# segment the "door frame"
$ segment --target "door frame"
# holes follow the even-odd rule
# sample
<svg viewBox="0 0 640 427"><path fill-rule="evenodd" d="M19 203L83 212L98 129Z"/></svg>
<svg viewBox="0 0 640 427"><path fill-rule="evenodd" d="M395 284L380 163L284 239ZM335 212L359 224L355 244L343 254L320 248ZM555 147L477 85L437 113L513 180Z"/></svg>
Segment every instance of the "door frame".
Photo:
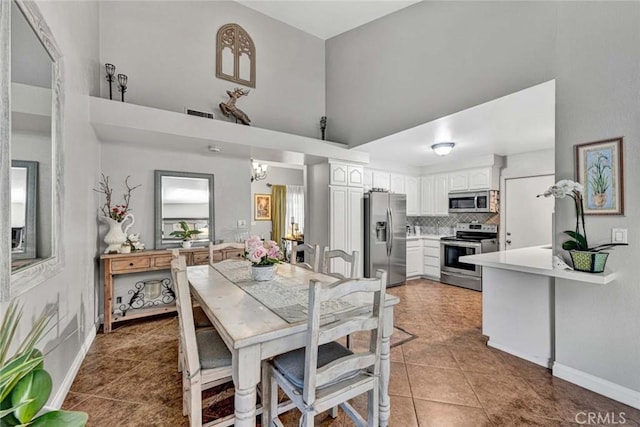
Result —
<svg viewBox="0 0 640 427"><path fill-rule="evenodd" d="M500 176L500 189L501 195L499 203L500 205L499 242L499 250L501 251L506 250L506 187L507 181L513 179L532 178L553 175L555 181L555 170L550 169L548 170L541 170L534 173L530 172L514 173L509 173ZM555 203L552 215L552 228L555 229ZM552 229L552 247L555 247L555 234ZM543 192L545 188L540 191Z"/></svg>

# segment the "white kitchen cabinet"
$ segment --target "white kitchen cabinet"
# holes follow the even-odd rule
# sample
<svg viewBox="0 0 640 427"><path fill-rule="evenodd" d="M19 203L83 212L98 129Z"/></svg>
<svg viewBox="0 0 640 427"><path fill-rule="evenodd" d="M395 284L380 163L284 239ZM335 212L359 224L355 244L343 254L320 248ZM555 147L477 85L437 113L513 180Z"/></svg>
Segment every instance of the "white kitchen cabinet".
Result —
<svg viewBox="0 0 640 427"><path fill-rule="evenodd" d="M373 188L377 188L385 190L390 190L390 172L377 171L373 170Z"/></svg>
<svg viewBox="0 0 640 427"><path fill-rule="evenodd" d="M449 191L468 191L468 178L469 176L468 171L456 171L449 173Z"/></svg>
<svg viewBox="0 0 640 427"><path fill-rule="evenodd" d="M330 180L329 185L337 185L348 186L348 165L341 163L330 163Z"/></svg>
<svg viewBox="0 0 640 427"><path fill-rule="evenodd" d="M406 258L406 274L407 278L417 277L422 275L423 271L423 257L422 244L421 240L418 239L414 240L408 240L407 242L406 249L407 253Z"/></svg>
<svg viewBox="0 0 640 427"><path fill-rule="evenodd" d="M391 174L390 177L390 191L393 193L402 194L406 194L405 189L405 175Z"/></svg>
<svg viewBox="0 0 640 427"><path fill-rule="evenodd" d="M330 186L329 209L330 218L329 225L329 247L332 249L340 249L350 253L355 250L362 254L362 219L363 213L362 188L358 188L342 186ZM335 259L332 265L332 271L343 274L346 278L350 273L345 262L340 259ZM358 274L362 273L361 265L358 268ZM364 259L361 255L360 260Z"/></svg>
<svg viewBox="0 0 640 427"><path fill-rule="evenodd" d="M419 183L420 179L418 177L406 176L405 178L406 206L407 216L416 216L420 215L420 187Z"/></svg>
<svg viewBox="0 0 640 427"><path fill-rule="evenodd" d="M468 187L469 190L483 190L492 188L492 168L488 167L489 168L484 168L469 170Z"/></svg>
<svg viewBox="0 0 640 427"><path fill-rule="evenodd" d="M436 280L440 280L440 241L432 239L423 239L423 275Z"/></svg>
<svg viewBox="0 0 640 427"><path fill-rule="evenodd" d="M423 215L430 216L434 214L434 177L432 176L421 177L421 181L420 214Z"/></svg>
<svg viewBox="0 0 640 427"><path fill-rule="evenodd" d="M363 187L364 180L363 173L363 167L358 165L347 165L347 185L351 187Z"/></svg>
<svg viewBox="0 0 640 427"><path fill-rule="evenodd" d="M434 215L439 216L448 216L448 204L449 182L449 174L439 174L434 176L434 188L433 195Z"/></svg>
<svg viewBox="0 0 640 427"><path fill-rule="evenodd" d="M366 169L366 167L363 171L363 183L364 191L366 192L372 189L373 187L373 171L370 169Z"/></svg>

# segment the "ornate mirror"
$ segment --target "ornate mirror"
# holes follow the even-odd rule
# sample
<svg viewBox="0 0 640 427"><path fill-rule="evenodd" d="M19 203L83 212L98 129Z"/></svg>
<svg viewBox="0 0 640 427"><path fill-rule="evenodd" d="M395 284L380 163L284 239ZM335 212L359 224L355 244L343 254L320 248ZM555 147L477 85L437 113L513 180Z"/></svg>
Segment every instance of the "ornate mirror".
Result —
<svg viewBox="0 0 640 427"><path fill-rule="evenodd" d="M0 299L5 300L41 283L61 270L62 258L60 253L62 184L61 138L62 116L62 82L60 68L60 54L53 37L35 3L17 0L0 2L0 122L0 209L6 215L0 215L0 241L5 242L0 247Z"/></svg>
<svg viewBox="0 0 640 427"><path fill-rule="evenodd" d="M190 230L197 230L201 232L192 238L193 246L207 246L209 241L214 241L215 226L214 221L214 176L210 174L191 173L155 170L155 249L177 247L183 242L179 237L170 236L172 232L181 230L180 222L185 221Z"/></svg>
<svg viewBox="0 0 640 427"><path fill-rule="evenodd" d="M249 34L238 24L231 23L223 26L218 30L217 37L216 68L216 77L254 88L256 87L256 57L255 46Z"/></svg>

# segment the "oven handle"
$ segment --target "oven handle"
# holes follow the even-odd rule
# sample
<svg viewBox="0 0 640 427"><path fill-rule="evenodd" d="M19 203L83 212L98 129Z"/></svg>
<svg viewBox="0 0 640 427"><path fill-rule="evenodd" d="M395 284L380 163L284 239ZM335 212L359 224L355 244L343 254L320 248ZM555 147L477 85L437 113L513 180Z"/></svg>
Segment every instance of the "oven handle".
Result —
<svg viewBox="0 0 640 427"><path fill-rule="evenodd" d="M479 243L468 242L456 241L449 240L447 241L441 241L441 246L445 246L445 245L461 247L474 248L481 249L483 244Z"/></svg>

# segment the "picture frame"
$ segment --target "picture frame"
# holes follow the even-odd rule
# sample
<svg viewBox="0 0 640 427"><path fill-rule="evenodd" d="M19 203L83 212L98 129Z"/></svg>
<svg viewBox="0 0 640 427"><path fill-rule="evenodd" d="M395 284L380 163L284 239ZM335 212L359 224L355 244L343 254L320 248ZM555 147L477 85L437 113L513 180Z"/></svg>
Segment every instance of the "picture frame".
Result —
<svg viewBox="0 0 640 427"><path fill-rule="evenodd" d="M584 215L624 215L624 185L623 162L623 137L609 139L575 145L576 180L584 186L583 196L584 200Z"/></svg>
<svg viewBox="0 0 640 427"><path fill-rule="evenodd" d="M254 194L254 219L257 221L271 221L272 217L271 194Z"/></svg>

